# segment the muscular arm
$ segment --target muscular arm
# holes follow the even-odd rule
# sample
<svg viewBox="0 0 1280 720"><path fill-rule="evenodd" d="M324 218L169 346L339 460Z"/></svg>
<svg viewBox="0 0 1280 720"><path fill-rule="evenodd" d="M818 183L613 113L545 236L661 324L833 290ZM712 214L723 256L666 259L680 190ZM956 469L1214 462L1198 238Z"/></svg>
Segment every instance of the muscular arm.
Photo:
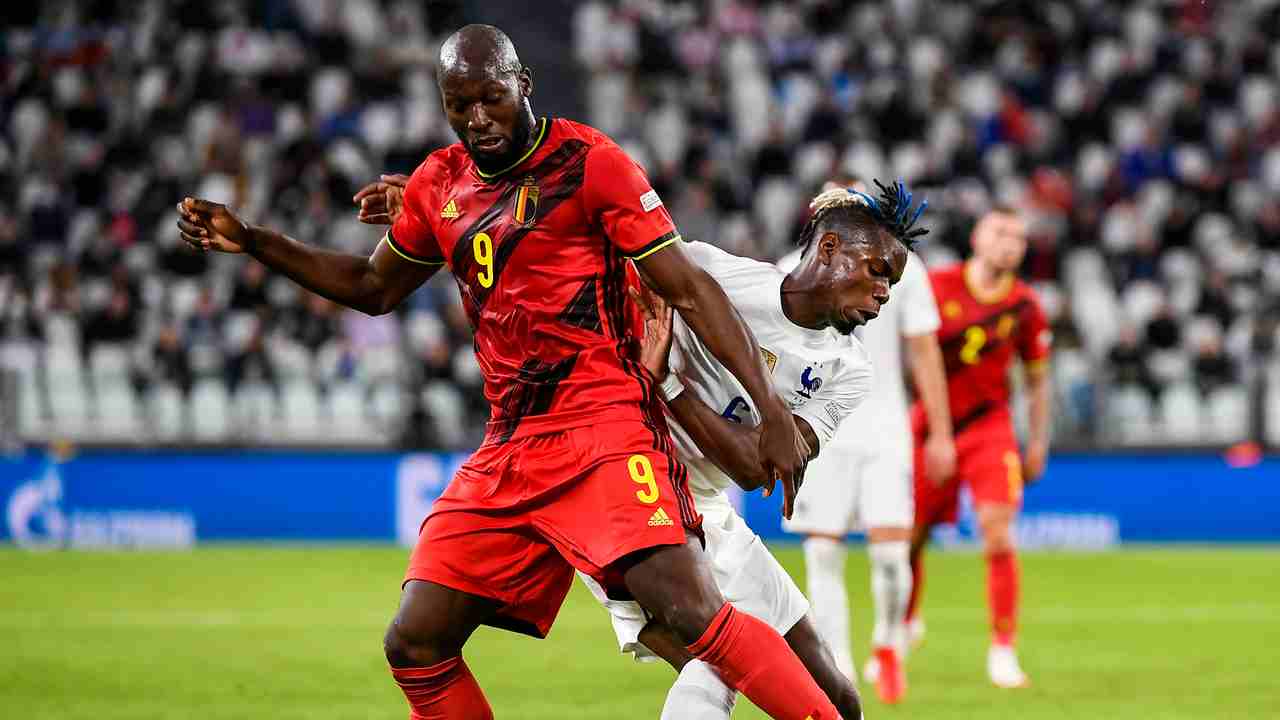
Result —
<svg viewBox="0 0 1280 720"><path fill-rule="evenodd" d="M777 394L768 379L766 368L758 350L756 341L720 286L709 274L692 263L677 243L636 262L646 283L680 314L684 321L718 361L738 379L751 397L766 423L791 416L786 404Z"/></svg>
<svg viewBox="0 0 1280 720"><path fill-rule="evenodd" d="M369 258L333 252L306 245L271 229L247 224L225 205L189 197L178 204L178 226L183 240L193 247L203 250L249 254L270 268L285 275L309 290L341 304L373 315L387 313L436 272L442 265L415 262L396 253L384 238Z"/></svg>
<svg viewBox="0 0 1280 720"><path fill-rule="evenodd" d="M268 228L252 227L245 251L270 268L285 275L302 286L333 301L372 315L384 314L394 309L411 293L437 272L442 265L427 265L412 262L401 257L382 240L370 257L364 257L334 252L307 245Z"/></svg>
<svg viewBox="0 0 1280 720"><path fill-rule="evenodd" d="M666 403L669 409L703 454L745 490L752 491L768 484L769 479L764 469L759 453L760 430L728 419L700 400L691 392L687 390ZM803 418L794 417L796 425L811 450L808 460L814 457L820 444L814 432Z"/></svg>
<svg viewBox="0 0 1280 720"><path fill-rule="evenodd" d="M936 334L929 333L905 338L911 362L911 372L916 390L926 414L928 425L928 433L926 450L927 472L930 478L939 483L945 480L954 473L955 465L954 441L944 365Z"/></svg>

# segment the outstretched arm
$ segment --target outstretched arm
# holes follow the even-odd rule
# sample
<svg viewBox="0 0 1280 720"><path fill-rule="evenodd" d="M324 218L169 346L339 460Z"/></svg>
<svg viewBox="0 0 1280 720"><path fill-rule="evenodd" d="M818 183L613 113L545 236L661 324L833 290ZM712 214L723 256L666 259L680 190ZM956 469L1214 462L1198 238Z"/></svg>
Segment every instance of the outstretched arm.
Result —
<svg viewBox="0 0 1280 720"><path fill-rule="evenodd" d="M331 300L371 315L383 314L393 309L443 265L417 263L404 258L389 247L385 238L369 258L334 252L307 245L266 227L248 225L223 205L200 199L186 198L178 206L180 216L178 225L183 238L189 245L200 249L236 253L247 253L268 267L289 277L300 285Z"/></svg>

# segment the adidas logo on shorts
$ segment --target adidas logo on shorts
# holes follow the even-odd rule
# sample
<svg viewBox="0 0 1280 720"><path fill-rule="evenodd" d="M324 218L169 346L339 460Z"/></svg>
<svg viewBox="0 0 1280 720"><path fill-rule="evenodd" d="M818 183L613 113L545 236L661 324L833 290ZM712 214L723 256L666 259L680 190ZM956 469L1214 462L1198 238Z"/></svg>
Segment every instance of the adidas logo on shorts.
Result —
<svg viewBox="0 0 1280 720"><path fill-rule="evenodd" d="M658 508L653 514L647 524L652 527L675 525L663 508Z"/></svg>

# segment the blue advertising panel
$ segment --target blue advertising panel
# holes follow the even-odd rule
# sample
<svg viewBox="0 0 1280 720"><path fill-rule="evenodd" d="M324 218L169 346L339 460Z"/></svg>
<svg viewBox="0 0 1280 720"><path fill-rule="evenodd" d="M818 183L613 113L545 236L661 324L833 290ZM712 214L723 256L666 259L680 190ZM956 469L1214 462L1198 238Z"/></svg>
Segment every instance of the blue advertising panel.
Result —
<svg viewBox="0 0 1280 720"><path fill-rule="evenodd" d="M356 541L413 543L422 519L466 455L418 453L92 451L62 459L36 451L0 460L0 541L35 547L186 547L198 541ZM1280 459L1267 459L1248 467L1233 467L1216 455L1099 455L1065 454L1054 456L1044 480L1026 490L1024 512L1017 531L1023 547L1104 548L1119 542L1280 542ZM780 528L780 495L740 494L734 500L751 526L766 539L789 538ZM976 540L972 509L965 501L959 524L939 530L936 537L945 544L966 544Z"/></svg>
<svg viewBox="0 0 1280 720"><path fill-rule="evenodd" d="M182 547L200 540L236 541L277 540L391 541L416 534L418 523L445 485L461 456L431 454L264 452L169 452L93 451L62 460L37 452L0 460L0 498L4 498L5 521L0 527L0 540L38 547Z"/></svg>
<svg viewBox="0 0 1280 720"><path fill-rule="evenodd" d="M1280 458L1268 458L1247 467L1234 467L1216 454L1071 454L1054 455L1042 480L1025 489L1023 510L1018 527L1018 540L1023 547L1100 548L1120 542L1280 542ZM764 538L786 537L780 526L780 495L765 500L757 493L746 496L743 507L745 520ZM970 500L962 496L960 519L956 526L943 528L934 536L946 544L962 544L975 541L977 530Z"/></svg>

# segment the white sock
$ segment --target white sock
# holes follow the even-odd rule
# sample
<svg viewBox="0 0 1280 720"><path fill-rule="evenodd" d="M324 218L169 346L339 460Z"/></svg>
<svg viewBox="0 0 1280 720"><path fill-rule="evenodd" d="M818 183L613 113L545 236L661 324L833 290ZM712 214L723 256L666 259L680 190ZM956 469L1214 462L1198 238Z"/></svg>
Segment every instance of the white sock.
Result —
<svg viewBox="0 0 1280 720"><path fill-rule="evenodd" d="M809 537L803 543L806 568L807 593L812 607L811 611L815 627L819 636L830 648L838 669L853 680L854 674L850 633L849 608L845 577L846 550L843 542L823 537Z"/></svg>
<svg viewBox="0 0 1280 720"><path fill-rule="evenodd" d="M736 691L725 684L710 665L696 659L686 663L669 691L659 720L729 720L736 701Z"/></svg>
<svg viewBox="0 0 1280 720"><path fill-rule="evenodd" d="M875 609L875 623L872 640L874 647L892 646L901 657L905 654L907 637L905 623L906 612L912 585L912 576L909 557L909 543L905 541L872 542L867 546L871 564L871 586Z"/></svg>

